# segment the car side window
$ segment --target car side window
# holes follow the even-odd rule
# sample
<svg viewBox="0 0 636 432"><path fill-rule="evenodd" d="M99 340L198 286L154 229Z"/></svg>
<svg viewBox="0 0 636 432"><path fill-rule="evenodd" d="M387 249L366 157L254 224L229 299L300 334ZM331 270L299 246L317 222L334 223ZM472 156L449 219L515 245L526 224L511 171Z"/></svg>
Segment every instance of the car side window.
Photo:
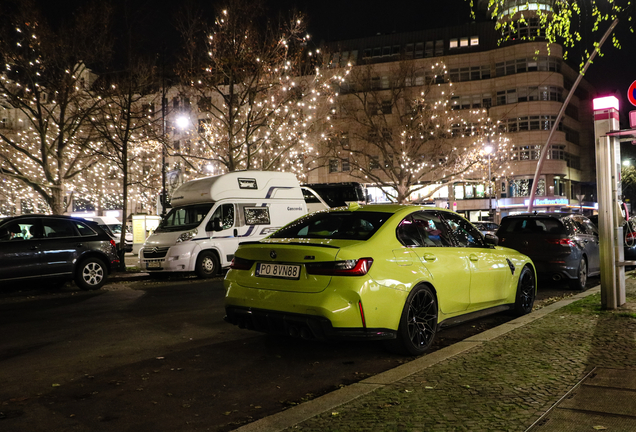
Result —
<svg viewBox="0 0 636 432"><path fill-rule="evenodd" d="M459 246L466 247L485 247L486 244L481 233L470 223L458 215L451 213L444 213L444 218L450 227L455 238L459 244Z"/></svg>
<svg viewBox="0 0 636 432"><path fill-rule="evenodd" d="M437 213L429 211L421 211L413 214L412 218L420 233L424 246L433 247L448 247L453 246L451 239L446 226Z"/></svg>
<svg viewBox="0 0 636 432"><path fill-rule="evenodd" d="M74 226L74 224L72 221L59 219L52 219L43 221L44 237L49 238L60 238L77 237L78 233Z"/></svg>
<svg viewBox="0 0 636 432"><path fill-rule="evenodd" d="M76 227L78 230L80 234L80 236L91 236L96 235L95 230L94 232L91 228L84 224L80 222L75 222Z"/></svg>
<svg viewBox="0 0 636 432"><path fill-rule="evenodd" d="M400 223L397 228L396 233L397 238L404 246L411 247L422 247L424 244L420 232L417 227L411 215L410 215L403 219Z"/></svg>
<svg viewBox="0 0 636 432"><path fill-rule="evenodd" d="M38 220L36 219L21 219L18 221L14 221L5 225L0 230L0 241L16 241L36 239L41 238Z"/></svg>

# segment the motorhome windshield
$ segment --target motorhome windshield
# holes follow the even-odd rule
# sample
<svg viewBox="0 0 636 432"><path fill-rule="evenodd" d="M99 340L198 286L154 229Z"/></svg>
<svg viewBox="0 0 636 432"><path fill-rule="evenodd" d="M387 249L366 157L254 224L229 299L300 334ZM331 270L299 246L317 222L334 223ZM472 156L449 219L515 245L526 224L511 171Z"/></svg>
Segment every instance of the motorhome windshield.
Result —
<svg viewBox="0 0 636 432"><path fill-rule="evenodd" d="M200 204L181 207L176 208L172 208L169 212L163 219L155 232L168 231L176 231L196 228L208 214L213 205L212 202L208 204Z"/></svg>

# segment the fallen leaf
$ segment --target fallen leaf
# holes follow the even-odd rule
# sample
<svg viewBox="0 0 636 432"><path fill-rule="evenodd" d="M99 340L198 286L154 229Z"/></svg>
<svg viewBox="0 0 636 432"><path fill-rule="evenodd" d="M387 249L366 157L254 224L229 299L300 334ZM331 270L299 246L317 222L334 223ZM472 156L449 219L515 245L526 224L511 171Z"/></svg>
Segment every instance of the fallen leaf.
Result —
<svg viewBox="0 0 636 432"><path fill-rule="evenodd" d="M430 386L425 386L425 389L434 389L434 387Z"/></svg>
<svg viewBox="0 0 636 432"><path fill-rule="evenodd" d="M331 414L332 416L336 416L339 415L339 412L332 412Z"/></svg>
<svg viewBox="0 0 636 432"><path fill-rule="evenodd" d="M598 425L597 426L593 426L593 429L598 430L607 430L607 427Z"/></svg>
<svg viewBox="0 0 636 432"><path fill-rule="evenodd" d="M51 387L60 387L60 384L55 383L51 385L53 386Z"/></svg>

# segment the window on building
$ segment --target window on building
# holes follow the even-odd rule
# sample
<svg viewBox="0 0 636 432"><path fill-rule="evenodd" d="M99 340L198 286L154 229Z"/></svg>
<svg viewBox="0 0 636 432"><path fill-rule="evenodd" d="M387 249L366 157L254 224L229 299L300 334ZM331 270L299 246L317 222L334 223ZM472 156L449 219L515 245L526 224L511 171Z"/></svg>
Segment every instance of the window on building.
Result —
<svg viewBox="0 0 636 432"><path fill-rule="evenodd" d="M427 41L425 45L424 57L433 57L434 55L434 48L433 41Z"/></svg>
<svg viewBox="0 0 636 432"><path fill-rule="evenodd" d="M418 42L415 46L415 58L422 58L424 54L424 43L422 42ZM426 43L427 47L428 47L429 42Z"/></svg>
<svg viewBox="0 0 636 432"><path fill-rule="evenodd" d="M469 45L469 38L467 37L464 37L460 38L460 43L459 41L460 47L468 47Z"/></svg>
<svg viewBox="0 0 636 432"><path fill-rule="evenodd" d="M442 40L436 40L435 43L435 56L443 56L444 54L444 41Z"/></svg>
<svg viewBox="0 0 636 432"><path fill-rule="evenodd" d="M470 40L470 44L471 46L475 46L479 45L479 36L471 36Z"/></svg>
<svg viewBox="0 0 636 432"><path fill-rule="evenodd" d="M449 46L450 49L454 49L459 47L458 39L454 38L452 39L450 39Z"/></svg>
<svg viewBox="0 0 636 432"><path fill-rule="evenodd" d="M340 162L342 162L342 170L343 172L347 172L350 171L350 164L349 159L344 159Z"/></svg>
<svg viewBox="0 0 636 432"><path fill-rule="evenodd" d="M414 50L414 44L412 43L408 44L406 44L405 49L405 56L407 59L411 59L413 58Z"/></svg>
<svg viewBox="0 0 636 432"><path fill-rule="evenodd" d="M338 172L339 164L339 160L337 159L330 159L329 162L329 173L331 173Z"/></svg>
<svg viewBox="0 0 636 432"><path fill-rule="evenodd" d="M393 109L392 101L390 100L384 100L386 101L382 101L382 105L381 108L383 114L392 114L392 107Z"/></svg>

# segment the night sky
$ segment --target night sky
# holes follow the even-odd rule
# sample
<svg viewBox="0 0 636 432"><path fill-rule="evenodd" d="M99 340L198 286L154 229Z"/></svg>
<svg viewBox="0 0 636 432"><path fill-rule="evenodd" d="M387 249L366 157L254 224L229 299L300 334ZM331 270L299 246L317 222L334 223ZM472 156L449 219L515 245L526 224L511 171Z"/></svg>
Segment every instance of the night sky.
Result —
<svg viewBox="0 0 636 432"><path fill-rule="evenodd" d="M274 17L278 12L287 13L294 6L308 15L309 32L317 46L322 41L330 41L372 36L377 34L396 33L461 24L471 21L468 0L409 0L271 0L267 3ZM139 31L136 37L140 50L148 54L163 51L169 56L178 53L180 41L178 32L174 29L175 17L186 2L191 1L198 5L205 15L212 17L217 1L189 0L180 1L170 0L113 0L113 4L120 5L126 1L138 11L134 18L136 22L135 28ZM627 31L628 22L621 22L618 27L623 50L616 50L609 39L604 47L605 56L597 59L588 71L586 78L603 94L615 94L622 99L621 110L624 114L632 108L627 101L626 93L630 83L636 79L636 57L635 53L636 35ZM47 16L59 18L87 0L36 0L45 10ZM583 34L591 40L600 40L602 32ZM571 56L579 59L579 48L573 48ZM119 10L116 16L122 16Z"/></svg>

